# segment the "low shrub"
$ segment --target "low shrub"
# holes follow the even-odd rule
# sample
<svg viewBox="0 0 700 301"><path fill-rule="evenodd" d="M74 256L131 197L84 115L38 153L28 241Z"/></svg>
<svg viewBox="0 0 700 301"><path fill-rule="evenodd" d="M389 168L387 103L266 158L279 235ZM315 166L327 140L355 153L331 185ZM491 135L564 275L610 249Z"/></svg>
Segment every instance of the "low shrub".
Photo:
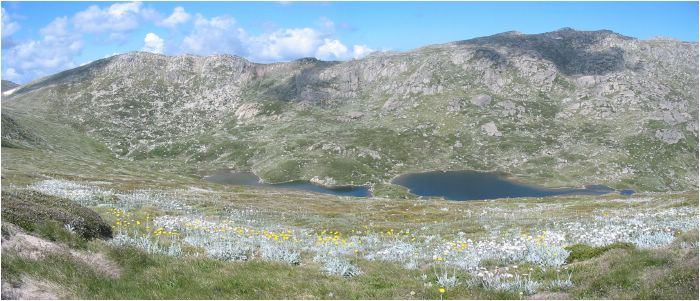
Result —
<svg viewBox="0 0 700 301"><path fill-rule="evenodd" d="M95 211L75 203L67 199L51 196L31 190L20 190L16 191L2 191L2 220L12 223L30 232L41 230L47 222L56 222L67 227L85 239L102 238L112 238L112 230L109 224L104 221Z"/></svg>

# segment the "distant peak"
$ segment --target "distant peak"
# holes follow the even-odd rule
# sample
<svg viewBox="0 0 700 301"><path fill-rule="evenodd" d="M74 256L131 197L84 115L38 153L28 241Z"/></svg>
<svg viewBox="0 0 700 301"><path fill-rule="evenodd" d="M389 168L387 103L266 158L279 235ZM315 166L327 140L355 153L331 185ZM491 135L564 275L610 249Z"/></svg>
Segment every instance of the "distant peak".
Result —
<svg viewBox="0 0 700 301"><path fill-rule="evenodd" d="M304 63L315 63L320 61L320 60L314 57L305 57L303 58L302 58L294 60L295 62Z"/></svg>
<svg viewBox="0 0 700 301"><path fill-rule="evenodd" d="M127 53L119 54L112 57L143 57L152 58L156 57L171 58L223 58L243 60L248 61L244 58L236 55L228 54L219 54L203 55L189 54L189 53L174 55L169 55L149 52L139 51L132 51Z"/></svg>
<svg viewBox="0 0 700 301"><path fill-rule="evenodd" d="M565 27L557 30L553 32L543 34L564 34L568 36L591 35L612 35L624 38L630 38L623 35L607 29L602 29L589 31L583 30L577 30L569 27Z"/></svg>
<svg viewBox="0 0 700 301"><path fill-rule="evenodd" d="M514 31L514 30L512 31L508 31L496 34L496 36L519 36L523 35L523 33L518 31Z"/></svg>

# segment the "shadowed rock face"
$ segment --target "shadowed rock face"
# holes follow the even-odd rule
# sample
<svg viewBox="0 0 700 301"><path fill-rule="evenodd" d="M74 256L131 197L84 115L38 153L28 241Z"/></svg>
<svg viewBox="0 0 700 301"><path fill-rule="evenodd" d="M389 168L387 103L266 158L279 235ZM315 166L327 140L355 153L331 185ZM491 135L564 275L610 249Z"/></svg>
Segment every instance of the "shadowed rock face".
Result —
<svg viewBox="0 0 700 301"><path fill-rule="evenodd" d="M330 177L343 184L383 181L403 171L442 169L499 170L558 180L564 185L629 183L631 189L682 189L697 186L698 44L667 40L638 40L607 31L585 32L566 29L553 32L528 35L511 32L459 42L428 46L406 53L376 53L360 60L333 63L310 59L271 64L256 64L236 56L185 56L171 57L147 53L131 53L104 59L23 85L5 100L3 107L75 126L109 147L117 157L131 159L169 158L187 162L215 162L247 170L253 166L262 178L277 181Z"/></svg>
<svg viewBox="0 0 700 301"><path fill-rule="evenodd" d="M501 62L505 60L494 48L506 48L510 51L517 53L530 55L547 60L555 64L559 72L568 75L602 75L622 70L625 66L624 50L618 46L606 45L607 41L615 40L624 41L634 41L634 39L617 34L607 30L583 32L566 28L559 31L532 35L525 35L511 32L492 36L464 41L455 43L461 45L477 45L484 48L479 49L480 56L484 56L491 60Z"/></svg>

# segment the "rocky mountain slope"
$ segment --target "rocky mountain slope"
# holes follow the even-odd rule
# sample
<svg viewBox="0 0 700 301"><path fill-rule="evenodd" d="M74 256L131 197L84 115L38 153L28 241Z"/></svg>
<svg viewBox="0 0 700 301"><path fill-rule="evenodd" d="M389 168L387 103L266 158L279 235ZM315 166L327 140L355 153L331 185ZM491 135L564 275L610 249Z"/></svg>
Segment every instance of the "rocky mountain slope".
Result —
<svg viewBox="0 0 700 301"><path fill-rule="evenodd" d="M8 80L1 80L1 91L4 92L15 88L19 86L21 86L20 85Z"/></svg>
<svg viewBox="0 0 700 301"><path fill-rule="evenodd" d="M130 53L107 58L26 84L4 98L2 110L21 124L24 115L69 125L104 144L120 159L153 162L201 170L226 167L253 171L268 181L317 178L328 184L373 183L380 188L390 177L409 171L444 169L498 170L516 174L528 181L552 186L598 184L643 190L687 190L698 186L698 44L663 39L639 40L607 31L586 32L564 29L553 32L529 35L512 32L446 44L429 46L403 53L377 53L360 60L333 62L304 59L286 63L256 64L235 56L168 56L146 53Z"/></svg>

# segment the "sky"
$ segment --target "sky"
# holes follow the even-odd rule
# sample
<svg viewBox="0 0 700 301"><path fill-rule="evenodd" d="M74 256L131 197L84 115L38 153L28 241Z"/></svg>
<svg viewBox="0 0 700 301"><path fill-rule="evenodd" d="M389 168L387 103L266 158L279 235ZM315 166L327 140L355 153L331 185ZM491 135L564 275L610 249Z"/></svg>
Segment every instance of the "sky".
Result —
<svg viewBox="0 0 700 301"><path fill-rule="evenodd" d="M376 51L406 51L430 44L453 42L513 30L528 34L552 31L565 27L581 30L609 29L624 35L644 39L660 36L694 42L698 42L698 2L184 2L22 2L2 1L2 48L0 77L22 84L45 76L117 54L133 51L146 51L168 55L189 54L203 55L220 54L238 55L259 63L288 61L304 57L314 57L325 60L341 60L358 59Z"/></svg>

